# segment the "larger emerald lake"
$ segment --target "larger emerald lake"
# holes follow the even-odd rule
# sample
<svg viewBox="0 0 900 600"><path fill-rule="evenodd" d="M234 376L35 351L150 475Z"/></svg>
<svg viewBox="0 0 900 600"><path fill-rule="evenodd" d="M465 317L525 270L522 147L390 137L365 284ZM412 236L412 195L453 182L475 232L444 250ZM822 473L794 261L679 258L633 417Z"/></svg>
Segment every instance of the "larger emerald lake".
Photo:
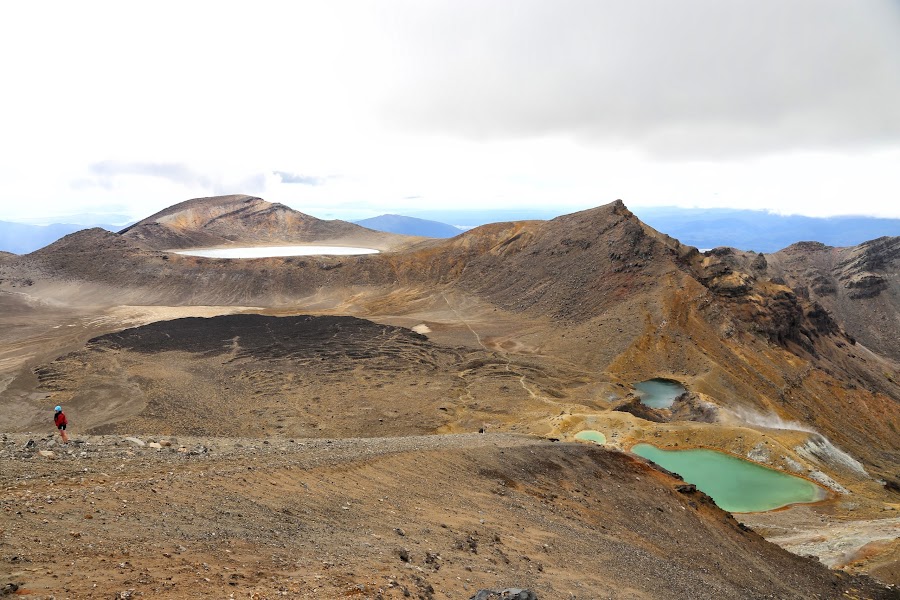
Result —
<svg viewBox="0 0 900 600"><path fill-rule="evenodd" d="M648 444L637 444L630 450L634 453L648 459L668 470L677 473L687 482L692 483L715 500L716 504L723 509L732 512L755 512L771 510L792 504L814 502L826 498L825 490L809 481L724 453L708 449L664 450Z"/></svg>

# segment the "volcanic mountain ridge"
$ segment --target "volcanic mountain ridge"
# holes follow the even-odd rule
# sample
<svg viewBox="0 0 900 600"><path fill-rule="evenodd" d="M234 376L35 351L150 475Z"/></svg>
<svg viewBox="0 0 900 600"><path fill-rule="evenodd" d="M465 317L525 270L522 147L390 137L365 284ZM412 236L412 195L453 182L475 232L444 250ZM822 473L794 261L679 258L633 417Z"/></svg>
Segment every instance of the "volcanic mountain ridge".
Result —
<svg viewBox="0 0 900 600"><path fill-rule="evenodd" d="M873 518L894 504L890 483L897 482L899 398L895 363L854 343L843 322L776 272L777 260L725 249L701 253L644 225L620 202L555 219L486 225L449 240L402 240L379 255L222 260L166 253L172 240L224 240L275 207L244 196L184 202L150 220L181 223L178 235L93 230L76 233L42 250L0 264L6 314L4 326L13 340L0 355L5 392L0 428L16 431L40 426L44 404L62 402L77 412L83 432L108 433L243 435L308 438L508 431L566 440L583 428L604 428L613 448L625 449L644 439L664 447L701 445L721 449L831 482L836 496L820 510L839 519ZM628 401L632 383L654 377L676 378L690 390L684 407L657 423L611 409ZM317 352L282 355L281 351L301 340L290 321L302 315L353 315L367 320L333 330L340 349L327 364L316 362ZM841 563L895 578L897 547L848 554ZM260 234L234 234L232 246L291 238L291 231L268 238ZM177 333L184 328L216 337L214 352ZM171 317L236 313L264 313L269 322L250 315L186 321ZM152 352L128 339L165 342ZM203 421L206 414L227 415L211 424ZM846 462L831 443L853 456ZM411 334L412 327L428 336L426 341ZM173 218L203 213L203 219Z"/></svg>

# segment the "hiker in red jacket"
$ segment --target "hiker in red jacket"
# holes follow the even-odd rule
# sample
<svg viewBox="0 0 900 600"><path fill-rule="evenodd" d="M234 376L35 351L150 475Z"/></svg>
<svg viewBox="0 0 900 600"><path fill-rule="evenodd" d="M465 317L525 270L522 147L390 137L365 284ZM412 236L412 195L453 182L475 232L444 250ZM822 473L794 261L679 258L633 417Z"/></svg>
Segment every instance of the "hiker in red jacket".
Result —
<svg viewBox="0 0 900 600"><path fill-rule="evenodd" d="M54 422L56 426L60 432L61 437L64 444L68 443L68 437L66 431L66 429L68 422L66 417L62 410L61 406L56 406L55 409Z"/></svg>

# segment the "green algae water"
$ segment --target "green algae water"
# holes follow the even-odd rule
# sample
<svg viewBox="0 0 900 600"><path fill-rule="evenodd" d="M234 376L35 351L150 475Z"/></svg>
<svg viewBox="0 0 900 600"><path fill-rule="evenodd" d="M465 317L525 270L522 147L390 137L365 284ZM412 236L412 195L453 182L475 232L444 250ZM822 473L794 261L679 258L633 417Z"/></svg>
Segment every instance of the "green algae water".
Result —
<svg viewBox="0 0 900 600"><path fill-rule="evenodd" d="M825 498L825 490L807 480L765 467L718 451L703 449L677 450L663 450L648 444L639 444L630 449L633 453L653 461L668 470L679 474L687 482L692 483L715 500L718 507L731 512L755 512L772 510L792 504L814 502Z"/></svg>
<svg viewBox="0 0 900 600"><path fill-rule="evenodd" d="M575 435L575 439L589 441L602 445L606 443L606 438L604 434L600 432L593 430L584 430L579 432Z"/></svg>
<svg viewBox="0 0 900 600"><path fill-rule="evenodd" d="M637 390L641 403L649 407L658 409L671 407L675 399L687 390L682 385L674 381L662 379L651 379L638 383L634 384L634 388Z"/></svg>

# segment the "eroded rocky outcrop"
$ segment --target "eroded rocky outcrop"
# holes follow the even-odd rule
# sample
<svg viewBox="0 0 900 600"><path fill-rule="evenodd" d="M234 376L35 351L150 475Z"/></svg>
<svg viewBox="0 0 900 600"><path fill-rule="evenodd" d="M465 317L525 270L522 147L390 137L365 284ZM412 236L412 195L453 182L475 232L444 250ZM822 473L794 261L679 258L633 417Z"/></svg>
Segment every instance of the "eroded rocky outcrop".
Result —
<svg viewBox="0 0 900 600"><path fill-rule="evenodd" d="M868 347L895 360L900 359L900 347L895 343L900 333L900 322L896 317L900 309L900 281L897 274L900 267L900 237L882 237L853 247L835 248L812 242L806 242L795 244L769 257L772 266L769 270L798 293L818 303L840 323L845 331Z"/></svg>
<svg viewBox="0 0 900 600"><path fill-rule="evenodd" d="M716 248L690 260L683 262L709 290L723 302L729 305L737 316L753 331L782 346L796 345L809 352L815 352L815 340L821 336L842 335L840 327L824 307L810 299L807 288L790 288L783 278L771 275L767 259L762 254L746 253L730 248Z"/></svg>

